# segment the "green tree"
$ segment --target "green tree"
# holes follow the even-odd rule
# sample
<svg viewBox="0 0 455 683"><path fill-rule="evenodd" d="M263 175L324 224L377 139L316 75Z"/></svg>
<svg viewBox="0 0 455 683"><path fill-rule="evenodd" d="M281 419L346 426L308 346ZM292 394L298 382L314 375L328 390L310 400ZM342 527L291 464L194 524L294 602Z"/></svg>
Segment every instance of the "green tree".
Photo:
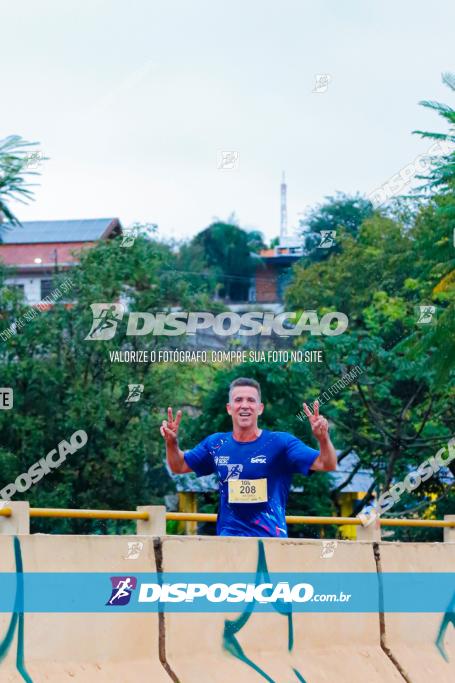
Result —
<svg viewBox="0 0 455 683"><path fill-rule="evenodd" d="M348 332L339 337L327 337L311 343L323 348L326 362L315 370L312 381L317 397L353 366L357 365L364 369L357 382L335 396L323 409L336 427L338 448L353 450L359 455L362 465L372 469L375 476L374 487L378 493L387 489L392 481L404 477L412 466L416 466L443 446L453 434L455 421L453 406L454 386L437 387L434 382L435 369L430 352L423 353L412 359L406 357L400 344L418 329L416 308L424 302L431 302L432 288L438 277L438 265L441 254L438 250L428 253L424 247L429 240L438 241L438 231L444 232L444 226L435 224L431 208L423 208L412 228L386 216L376 215L364 222L356 239L343 234L340 252L325 262L308 264L300 263L294 268L294 280L287 292L289 310L316 309L321 313L331 310L343 311L349 318ZM445 490L444 480L437 476L419 490L422 496L437 492L442 496ZM310 343L304 337L297 344Z"/></svg>
<svg viewBox="0 0 455 683"><path fill-rule="evenodd" d="M425 184L419 189L424 189L432 194L427 219L431 221L434 233L428 235L421 247L426 251L419 253L420 261L424 260L423 253L430 255L431 270L428 274L433 287L432 295L436 304L442 304L437 319L437 325L427 331L421 330L420 334L411 335L405 344L410 358L426 353L430 354L432 363L436 370L435 381L440 387L445 384L455 366L455 258L453 246L455 231L455 110L448 105L431 101L421 101L422 105L437 112L449 126L449 133L417 131L413 132L424 138L435 140L443 144L446 153L433 158L430 169L425 179ZM455 91L455 74L445 73L442 78L451 91Z"/></svg>
<svg viewBox="0 0 455 683"><path fill-rule="evenodd" d="M446 194L452 194L455 189L455 153L453 149L455 143L455 110L448 105L433 101L424 100L420 102L421 105L434 111L440 115L449 126L449 133L443 133L417 130L413 132L424 138L443 142L445 150L452 150L442 155L434 157L429 172L425 178L427 182L424 186L428 189L436 189L439 193ZM455 90L455 74L449 72L442 74L442 80L449 88L453 93ZM449 212L453 215L453 210Z"/></svg>
<svg viewBox="0 0 455 683"><path fill-rule="evenodd" d="M247 300L252 275L260 262L258 258L253 255L264 246L261 233L257 231L248 232L231 223L215 222L195 236L190 245L192 249L196 249L198 254L202 254L208 266L215 275L219 284L219 296L233 300Z"/></svg>
<svg viewBox="0 0 455 683"><path fill-rule="evenodd" d="M87 445L25 493L15 495L14 499L28 499L34 506L59 507L129 509L144 503L162 503L163 495L173 488L164 466L164 451L158 429L166 408L173 401L186 405L194 403L195 371L192 365L149 363L123 363L110 360L110 351L159 350L163 337L126 337L126 325L120 322L115 337L107 342L86 340L92 322L91 303L127 301L130 310L155 312L166 310L177 301L184 306L203 311L208 297L205 288L195 293L189 281L174 276L175 255L166 245L139 237L129 249L120 248L120 238L104 241L82 254L80 266L71 271L73 286L67 298L74 303L58 303L49 310L41 312L26 305L16 292L4 287L0 287L0 318L1 322L0 361L2 385L13 387L15 399L13 412L0 411L0 488L11 482L75 431L83 428L88 434ZM35 528L45 531L115 530L125 525L54 520L36 522ZM142 384L144 389L139 402L128 402L128 384ZM18 333L8 335L4 332L16 320ZM204 368L198 368L199 382L203 381ZM55 288L66 274L55 279Z"/></svg>
<svg viewBox="0 0 455 683"><path fill-rule="evenodd" d="M304 218L299 221L304 239L304 245L310 262L315 261L322 261L340 250L340 237L342 233L356 238L363 222L373 214L373 206L371 202L359 195L352 196L339 192L334 196L326 197L326 201L310 209ZM321 241L321 231L333 231L337 232L335 245L329 249L319 248Z"/></svg>

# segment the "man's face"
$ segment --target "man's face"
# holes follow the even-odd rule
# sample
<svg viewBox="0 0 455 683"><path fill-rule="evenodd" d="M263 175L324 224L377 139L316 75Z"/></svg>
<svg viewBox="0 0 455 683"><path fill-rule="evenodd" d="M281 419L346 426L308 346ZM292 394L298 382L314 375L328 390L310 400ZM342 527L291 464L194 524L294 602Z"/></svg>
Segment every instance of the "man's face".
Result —
<svg viewBox="0 0 455 683"><path fill-rule="evenodd" d="M242 429L250 428L257 426L258 416L262 414L264 407L260 401L258 392L256 388L249 386L240 386L234 388L231 393L230 401L227 405L227 411L232 418L233 422L233 426Z"/></svg>

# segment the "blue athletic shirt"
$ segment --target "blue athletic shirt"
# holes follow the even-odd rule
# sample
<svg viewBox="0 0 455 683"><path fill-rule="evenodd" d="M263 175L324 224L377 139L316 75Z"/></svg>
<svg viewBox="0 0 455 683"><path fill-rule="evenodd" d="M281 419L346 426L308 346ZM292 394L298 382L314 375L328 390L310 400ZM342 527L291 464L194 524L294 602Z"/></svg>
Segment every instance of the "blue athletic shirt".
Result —
<svg viewBox="0 0 455 683"><path fill-rule="evenodd" d="M239 442L234 439L232 432L211 434L192 449L184 453L185 462L199 477L216 472L219 480L220 501L217 528L217 534L221 536L258 536L287 537L287 529L285 519L286 505L293 473L301 473L307 475L311 466L320 452L309 447L297 438L286 432L272 432L264 430L256 440L248 442ZM267 478L267 502L255 503L228 503L228 479L252 479Z"/></svg>

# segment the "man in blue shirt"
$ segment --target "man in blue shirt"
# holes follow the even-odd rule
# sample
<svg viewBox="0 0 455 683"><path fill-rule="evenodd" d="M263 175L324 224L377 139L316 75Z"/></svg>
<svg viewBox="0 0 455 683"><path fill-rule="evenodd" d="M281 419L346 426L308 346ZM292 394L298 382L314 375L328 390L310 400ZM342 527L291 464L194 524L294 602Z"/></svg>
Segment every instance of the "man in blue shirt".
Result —
<svg viewBox="0 0 455 683"><path fill-rule="evenodd" d="M336 469L337 461L335 449L329 437L327 420L319 414L319 405L315 402L314 415L304 402L303 407L320 447L319 451L309 447L295 437L285 432L272 432L258 428L258 418L264 410L259 382L248 378L238 378L231 383L227 411L232 417L233 432L211 434L191 450L184 452L178 447L178 430L182 414L179 410L174 421L172 409L168 407L168 420L163 421L160 430L165 442L168 463L172 472L179 474L194 471L198 477L216 472L219 480L220 502L217 527L217 534L223 536L260 536L287 537L285 510L293 472L308 475L309 470L332 471Z"/></svg>

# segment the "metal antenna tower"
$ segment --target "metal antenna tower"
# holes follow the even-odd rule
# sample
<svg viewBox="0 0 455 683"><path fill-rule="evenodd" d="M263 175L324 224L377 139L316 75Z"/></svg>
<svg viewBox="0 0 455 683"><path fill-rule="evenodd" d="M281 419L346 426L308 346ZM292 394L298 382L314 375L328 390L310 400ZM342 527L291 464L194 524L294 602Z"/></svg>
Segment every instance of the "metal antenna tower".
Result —
<svg viewBox="0 0 455 683"><path fill-rule="evenodd" d="M283 170L282 174L281 191L281 199L280 222L280 244L284 245L287 239L287 187L285 179L285 173Z"/></svg>

